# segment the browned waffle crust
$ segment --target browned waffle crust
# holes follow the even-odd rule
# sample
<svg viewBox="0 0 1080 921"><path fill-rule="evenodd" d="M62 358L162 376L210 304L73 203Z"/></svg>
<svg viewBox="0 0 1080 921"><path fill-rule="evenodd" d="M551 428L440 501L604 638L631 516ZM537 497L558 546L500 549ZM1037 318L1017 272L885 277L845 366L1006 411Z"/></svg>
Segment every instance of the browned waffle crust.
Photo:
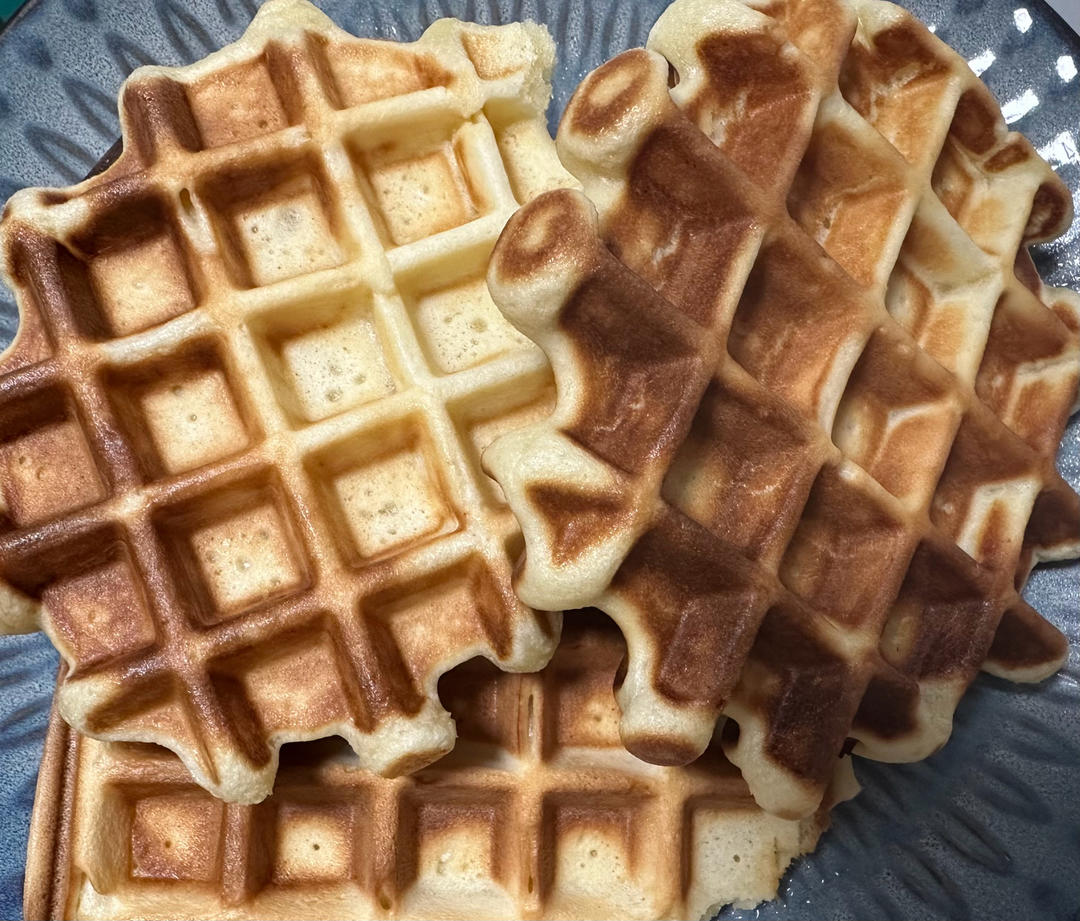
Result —
<svg viewBox="0 0 1080 921"><path fill-rule="evenodd" d="M657 21L646 50L627 51L587 77L569 105L557 138L561 157L585 189L542 196L515 216L495 249L488 282L503 311L549 353L559 398L553 416L495 442L484 458L522 524L527 553L516 586L523 600L539 608L600 606L620 624L629 645L628 673L619 693L624 741L644 759L685 763L705 748L720 713L730 718L726 749L763 807L788 816L812 813L846 739L861 754L892 761L923 757L946 741L956 702L980 667L1022 680L1042 678L1062 663L1065 640L1018 596L1034 560L1075 555L1080 547L1080 501L1057 474L1053 458L1078 386L1077 297L1041 285L1025 246L1058 235L1072 218L1068 192L1024 138L1006 129L995 101L957 55L902 9L875 1L781 0L754 8L731 0L679 0Z"/></svg>
<svg viewBox="0 0 1080 921"><path fill-rule="evenodd" d="M757 808L738 773L715 745L693 767L665 768L645 764L623 750L611 685L625 648L609 620L594 614L575 617L550 665L539 675L508 675L477 659L443 677L441 692L458 724L459 740L453 754L410 777L391 780L360 771L347 751L326 742L285 748L274 794L259 806L225 805L197 787L175 757L151 746L82 739L54 718L32 828L25 906L27 917L444 918L699 917L714 904L770 898L789 859L812 848L828 816L825 810L803 822L778 819Z"/></svg>
<svg viewBox="0 0 1080 921"><path fill-rule="evenodd" d="M479 469L479 452L492 436L545 411L551 388L545 359L493 308L482 280L489 251L509 214L535 194L567 182L544 126L553 44L540 26L478 27L443 19L413 45L357 40L300 0L267 2L241 41L186 69L140 69L120 93L125 152L107 172L70 189L21 191L5 208L0 249L22 315L19 336L0 364L0 618L8 631L43 625L72 668L59 692L60 711L78 729L101 737L156 742L177 750L199 783L228 800L254 802L269 793L281 743L340 733L371 769L392 773L418 767L451 748L454 727L434 695L439 674L479 653L507 668L534 670L545 664L556 642L559 618L526 610L511 592L509 559L519 532L496 487Z"/></svg>

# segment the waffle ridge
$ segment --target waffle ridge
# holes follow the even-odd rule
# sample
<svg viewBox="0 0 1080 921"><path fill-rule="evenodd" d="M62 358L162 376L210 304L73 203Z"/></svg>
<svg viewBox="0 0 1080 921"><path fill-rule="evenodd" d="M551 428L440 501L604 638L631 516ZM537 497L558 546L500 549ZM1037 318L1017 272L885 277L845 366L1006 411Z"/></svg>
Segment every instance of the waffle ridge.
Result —
<svg viewBox="0 0 1080 921"><path fill-rule="evenodd" d="M175 756L146 745L92 741L54 723L47 756L69 764L63 786L44 772L37 810L59 801L60 823L34 821L27 887L27 914L69 918L157 917L540 918L582 917L697 918L730 901L748 905L771 896L789 860L811 848L828 820L827 809L799 822L770 816L755 805L743 780L715 745L697 765L669 768L645 764L625 751L619 738L612 682L625 651L618 632L606 618L595 614L575 617L546 670L526 675L502 673L480 659L461 666L442 678L442 694L459 725L460 741L449 756L411 776L389 779L359 771L343 747L324 742L296 746L283 760L274 794L258 806L222 804L195 786ZM850 793L850 760L838 765L834 795ZM50 844L48 836L58 824L60 842Z"/></svg>
<svg viewBox="0 0 1080 921"><path fill-rule="evenodd" d="M0 367L0 622L8 632L44 627L72 668L58 694L61 713L79 730L105 738L159 743L177 752L200 784L228 801L257 802L270 791L281 743L340 733L370 769L392 774L417 768L450 749L455 730L435 695L439 674L480 653L509 669L534 670L548 661L558 636L559 616L529 611L512 594L510 558L519 529L478 459L485 440L543 411L552 386L543 354L499 317L483 285L487 256L509 214L533 195L573 181L559 165L544 123L554 46L534 23L486 28L442 19L411 45L355 39L300 0L270 0L239 42L186 69L140 68L120 91L125 150L110 170L68 190L23 190L5 208L0 251L22 315L19 332Z"/></svg>
<svg viewBox="0 0 1080 921"><path fill-rule="evenodd" d="M556 139L561 158L584 188L540 197L514 216L493 253L488 282L502 312L549 353L559 397L553 416L497 440L483 457L522 524L526 551L515 582L520 598L540 609L597 606L613 617L628 639L629 661L619 695L624 742L643 759L684 764L705 749L719 716L726 716L725 749L765 809L791 817L814 811L838 753L847 750L882 760L921 759L947 741L955 704L980 667L1015 680L1040 680L1064 661L1065 639L1019 596L1033 563L1080 553L1080 501L1055 470L1055 453L1075 398L1080 367L1080 297L1042 285L1025 247L1061 234L1072 218L1068 192L1025 138L1006 129L994 99L959 57L902 9L876 0L791 0L745 4L732 0L678 0L657 20L646 48L623 53L585 78L568 107Z"/></svg>

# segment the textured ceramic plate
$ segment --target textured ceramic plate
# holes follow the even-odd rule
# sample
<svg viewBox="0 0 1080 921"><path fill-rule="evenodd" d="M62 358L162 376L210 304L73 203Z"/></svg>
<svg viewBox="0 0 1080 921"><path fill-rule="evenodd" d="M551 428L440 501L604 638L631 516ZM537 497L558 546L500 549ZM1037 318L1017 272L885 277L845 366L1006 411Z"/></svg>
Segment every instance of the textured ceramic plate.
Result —
<svg viewBox="0 0 1080 921"><path fill-rule="evenodd" d="M1080 921L1080 566L1073 564L1036 570L1026 594L1073 642L1068 664L1057 677L1035 688L1017 688L997 679L980 678L959 708L952 740L942 752L919 765L893 766L856 761L865 793L836 812L834 826L815 855L793 866L776 901L751 912L723 912L724 918L860 919L871 918L1018 918ZM188 64L239 35L255 10L254 0L32 0L0 33L0 203L21 186L69 184L84 176L119 135L114 99L122 79L139 63ZM905 0L908 6L969 60L1002 101L1007 121L1027 134L1080 198L1080 39L1040 0ZM358 34L411 41L432 20L446 14L486 23L527 17L547 23L560 45L552 123L581 77L612 54L643 42L664 0L328 0L321 4L342 26ZM0 918L20 917L25 843L57 659L44 636L0 638ZM1036 256L1047 279L1080 288L1080 221L1068 234ZM1074 419L1062 446L1061 469L1074 487L1080 486L1080 427ZM5 292L0 292L0 345L12 338L17 315Z"/></svg>

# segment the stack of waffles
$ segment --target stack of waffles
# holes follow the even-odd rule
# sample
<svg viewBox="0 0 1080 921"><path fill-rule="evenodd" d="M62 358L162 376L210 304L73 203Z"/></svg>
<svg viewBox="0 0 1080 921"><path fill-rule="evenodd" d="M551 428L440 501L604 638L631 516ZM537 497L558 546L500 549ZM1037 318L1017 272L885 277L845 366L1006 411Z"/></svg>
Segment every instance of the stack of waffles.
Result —
<svg viewBox="0 0 1080 921"><path fill-rule="evenodd" d="M107 171L71 189L18 192L4 211L0 250L22 317L0 369L0 623L8 632L44 628L65 659L39 783L24 892L27 917L691 917L772 897L789 861L814 847L833 805L855 791L848 752L890 761L921 758L946 742L955 705L979 668L1022 681L1049 676L1065 657L1063 637L1019 597L1034 562L1080 554L1080 501L1054 470L1055 453L1080 377L1080 298L1041 284L1025 247L1063 232L1072 215L1067 191L954 53L902 10L875 0L678 0L656 23L646 48L625 52L585 78L552 143L545 126L555 48L542 26L437 22L413 45L354 39L302 0L269 0L239 42L186 69L142 68L121 91L124 153Z"/></svg>
<svg viewBox="0 0 1080 921"><path fill-rule="evenodd" d="M1007 131L991 95L955 54L905 12L890 4L833 0L779 4L763 13L734 0L680 0L657 21L646 48L623 53L588 76L569 105L558 135L559 154L585 190L549 193L517 212L494 255L489 278L498 305L551 356L559 398L552 415L501 438L484 457L522 525L527 550L517 587L522 600L539 608L599 606L618 623L629 643L628 669L619 694L625 743L645 759L684 764L704 751L720 714L732 721L725 747L763 806L782 815L803 816L819 804L839 750L890 761L924 758L947 740L956 703L980 667L1022 679L1046 677L1065 659L1065 640L1018 596L1033 562L1080 554L1080 501L1055 469L1055 454L1078 388L1080 297L1043 287L1026 253L1027 244L1057 236L1072 219L1068 191L1024 138Z"/></svg>

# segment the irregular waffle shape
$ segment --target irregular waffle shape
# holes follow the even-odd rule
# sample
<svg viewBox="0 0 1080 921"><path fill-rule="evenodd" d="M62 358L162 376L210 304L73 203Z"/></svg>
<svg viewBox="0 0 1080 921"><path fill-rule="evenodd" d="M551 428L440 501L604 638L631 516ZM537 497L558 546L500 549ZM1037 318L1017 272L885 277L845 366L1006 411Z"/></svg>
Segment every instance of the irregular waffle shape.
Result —
<svg viewBox="0 0 1080 921"><path fill-rule="evenodd" d="M575 616L550 664L539 675L508 675L477 659L446 675L440 686L459 727L459 743L448 757L412 776L390 780L359 771L343 746L311 744L286 748L273 795L258 806L222 804L197 787L175 757L149 745L94 742L53 720L33 818L25 893L26 917L87 918L565 918L699 918L729 902L750 905L774 896L780 876L792 858L813 848L828 819L827 809L801 821L780 819L761 810L717 743L695 766L667 768L645 764L624 751L611 684L626 648L607 617ZM854 792L849 758L839 762L830 800Z"/></svg>
<svg viewBox="0 0 1080 921"><path fill-rule="evenodd" d="M22 314L19 336L0 364L0 617L8 631L44 627L71 667L58 699L61 712L79 730L102 738L157 742L179 753L197 782L228 801L258 802L271 790L280 743L335 734L345 736L367 768L390 773L420 767L453 746L453 723L435 698L439 674L480 653L509 669L535 670L545 664L556 642L559 618L527 610L514 597L509 578L519 532L495 485L479 469L479 452L493 436L547 411L552 386L544 355L499 316L483 283L488 255L509 214L537 193L569 182L544 126L554 46L542 27L518 24L493 29L440 20L413 45L353 39L305 2L267 2L240 42L186 69L140 69L120 93L125 152L107 172L68 190L24 190L9 201L2 225L3 262Z"/></svg>
<svg viewBox="0 0 1080 921"><path fill-rule="evenodd" d="M812 813L842 749L885 760L917 760L946 742L955 705L979 668L1024 681L1046 677L1065 659L1065 639L1018 596L1033 562L1080 553L1080 501L1055 471L1055 453L1078 386L1080 298L1043 287L1027 255L1026 244L1059 235L1072 218L1068 191L1024 138L1006 129L995 101L959 57L907 13L889 3L785 0L761 12L734 0L678 0L658 19L646 48L621 54L585 78L567 109L557 139L560 156L585 189L541 196L512 219L494 252L488 282L503 313L548 352L559 394L554 414L493 444L483 458L522 523L526 552L515 586L524 602L544 610L597 605L617 620L629 644L629 666L618 696L625 744L646 760L685 764L706 748L719 715L727 715L726 750L765 809L790 817Z"/></svg>

